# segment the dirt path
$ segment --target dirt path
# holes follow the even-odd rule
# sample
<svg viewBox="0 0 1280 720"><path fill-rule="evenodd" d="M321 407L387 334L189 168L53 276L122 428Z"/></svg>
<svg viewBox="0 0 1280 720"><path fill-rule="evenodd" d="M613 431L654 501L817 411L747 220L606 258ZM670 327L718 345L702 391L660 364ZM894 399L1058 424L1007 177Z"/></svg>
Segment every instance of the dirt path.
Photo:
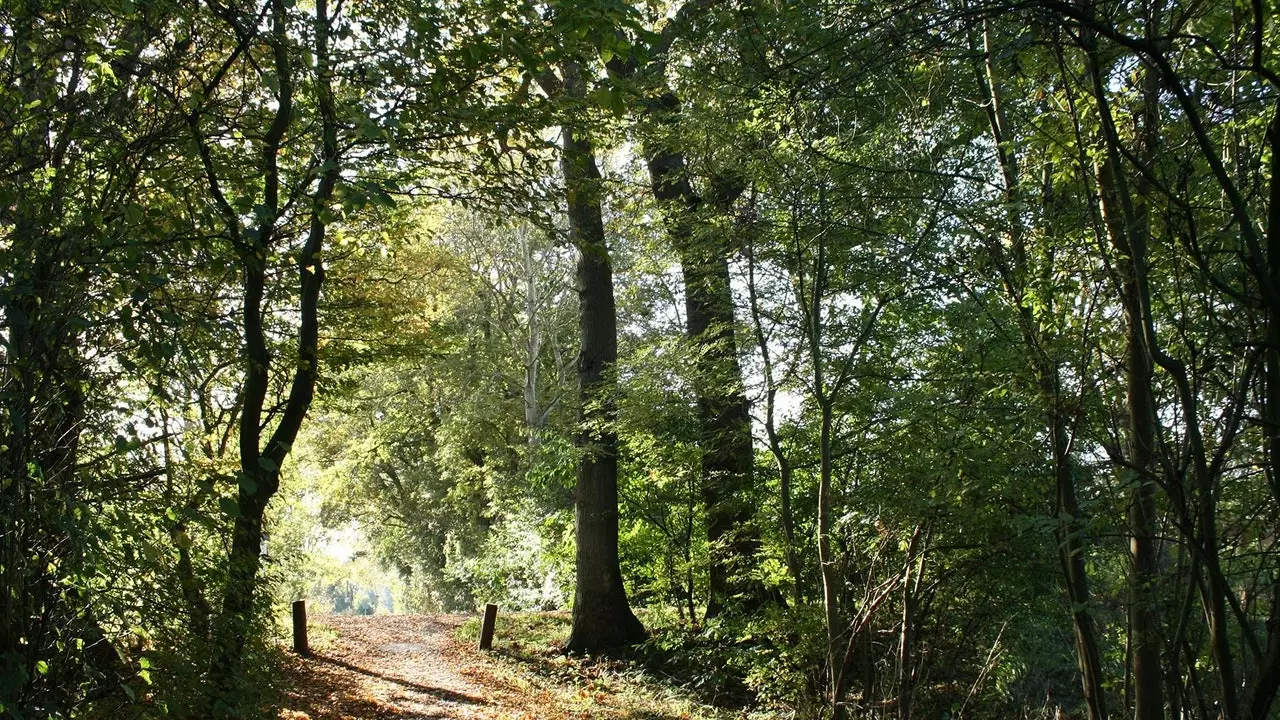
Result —
<svg viewBox="0 0 1280 720"><path fill-rule="evenodd" d="M455 628L466 619L461 616L324 616L313 618L311 635L314 652L311 658L293 660L285 678L287 701L280 715L283 720L395 720L519 718L522 714L505 701L502 692L482 685L478 679L486 675L475 668L485 660L453 639Z"/></svg>
<svg viewBox="0 0 1280 720"><path fill-rule="evenodd" d="M456 615L414 616L313 616L311 624L312 658L299 658L290 654L280 684L286 694L279 720L736 720L774 715L750 715L744 710L709 707L621 662L569 658L562 653L523 649L518 640L503 634L513 631L500 616L494 653L483 653L455 639L456 629L468 618Z"/></svg>

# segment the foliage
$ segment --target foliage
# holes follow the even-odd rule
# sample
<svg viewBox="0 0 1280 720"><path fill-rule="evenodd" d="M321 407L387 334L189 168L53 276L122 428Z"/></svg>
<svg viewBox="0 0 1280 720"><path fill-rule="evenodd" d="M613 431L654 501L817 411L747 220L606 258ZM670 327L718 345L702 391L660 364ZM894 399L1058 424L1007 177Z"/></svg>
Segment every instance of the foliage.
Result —
<svg viewBox="0 0 1280 720"><path fill-rule="evenodd" d="M520 610L560 610L574 594L576 472L616 435L620 573L654 634L628 666L553 657L546 616L523 616L513 673L540 672L583 687L644 673L667 675L708 702L809 716L916 717L1270 717L1280 682L1277 545L1280 401L1280 137L1275 20L1263 3L884 3L368 2L0 3L0 640L0 713L16 717L253 715L269 707L283 602L307 595L337 612L394 610L468 611L489 600ZM584 342L585 314L605 278L615 286L617 330ZM604 369L579 366L615 340L619 356Z"/></svg>

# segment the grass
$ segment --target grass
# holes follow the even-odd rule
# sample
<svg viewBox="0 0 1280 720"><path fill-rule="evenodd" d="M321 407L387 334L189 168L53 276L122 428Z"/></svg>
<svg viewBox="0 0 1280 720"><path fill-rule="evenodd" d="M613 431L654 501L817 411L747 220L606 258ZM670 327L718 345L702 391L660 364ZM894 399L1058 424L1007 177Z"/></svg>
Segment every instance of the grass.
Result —
<svg viewBox="0 0 1280 720"><path fill-rule="evenodd" d="M653 661L653 653L642 649L625 658L609 658L569 655L562 650L568 637L571 621L569 612L499 613L496 623L491 666L494 680L521 694L542 697L549 708L563 709L565 718L606 718L614 720L716 720L779 717L774 713L753 712L739 703L726 707L706 702L676 678L692 676L709 669L687 668L688 672L669 673ZM473 618L459 626L456 637L461 641L473 645L479 641L480 618ZM534 716L549 718L544 710Z"/></svg>

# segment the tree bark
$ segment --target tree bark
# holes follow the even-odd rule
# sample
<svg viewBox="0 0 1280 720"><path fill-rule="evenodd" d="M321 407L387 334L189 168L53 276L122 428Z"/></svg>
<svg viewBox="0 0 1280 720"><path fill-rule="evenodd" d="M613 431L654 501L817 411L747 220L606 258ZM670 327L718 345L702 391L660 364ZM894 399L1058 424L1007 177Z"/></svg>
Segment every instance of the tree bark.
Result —
<svg viewBox="0 0 1280 720"><path fill-rule="evenodd" d="M316 0L315 19L316 97L321 123L319 184L313 197L307 236L297 261L300 297L297 354L285 407L266 445L262 446L263 418L272 360L267 349L264 321L268 250L278 234L281 209L279 193L282 185L277 162L293 111L293 75L287 37L287 0L271 1L271 43L279 86L277 110L263 144L265 218L255 234L241 233L235 213L223 212L241 251L244 298L242 313L246 368L239 432L240 470L237 507L219 617L214 628L214 645L209 674L207 704L213 716L234 712L239 672L252 619L259 572L263 521L267 505L278 489L280 467L290 450L313 398L318 369L319 297L325 273L321 258L328 224L324 214L339 178L338 124L331 77L329 40L330 18L326 0Z"/></svg>
<svg viewBox="0 0 1280 720"><path fill-rule="evenodd" d="M645 148L652 191L664 210L668 238L681 260L686 310L686 335L695 346L696 390L700 417L701 489L707 516L707 536L709 548L709 594L706 615L710 619L731 605L746 613L759 607L768 597L762 582L750 575L753 560L762 548L751 505L754 484L754 456L749 409L739 364L728 254L724 236L698 220L705 203L689 182L685 154L650 141ZM678 100L668 91L650 108L649 116L659 124L667 123L678 110ZM741 189L724 182L712 202L713 209L724 215Z"/></svg>
<svg viewBox="0 0 1280 720"><path fill-rule="evenodd" d="M576 551L576 583L571 632L565 648L573 651L592 652L636 644L646 639L646 631L629 607L621 572L618 551L619 518L617 477L616 378L611 375L617 360L617 331L612 269L605 237L601 203L601 179L590 140L570 126L562 128L563 142L561 165L566 187L570 239L579 251L577 271L581 343L578 366L581 428L576 441L582 452L575 495ZM563 66L563 89L568 98L580 98L585 94L579 69L570 61Z"/></svg>

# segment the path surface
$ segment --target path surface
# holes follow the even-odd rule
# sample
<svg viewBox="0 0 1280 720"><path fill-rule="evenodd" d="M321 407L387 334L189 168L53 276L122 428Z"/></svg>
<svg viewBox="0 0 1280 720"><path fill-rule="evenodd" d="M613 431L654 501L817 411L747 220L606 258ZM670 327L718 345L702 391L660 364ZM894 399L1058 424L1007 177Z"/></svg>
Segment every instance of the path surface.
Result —
<svg viewBox="0 0 1280 720"><path fill-rule="evenodd" d="M503 639L504 625L500 616L494 653L481 653L471 644L455 640L456 630L468 617L455 615L420 615L412 616L313 616L310 634L313 656L305 659L290 655L279 683L287 695L278 720L721 720L774 715L749 716L745 711L715 708L697 703L668 686L656 684L619 662L572 659L559 652L529 651L512 638Z"/></svg>
<svg viewBox="0 0 1280 720"><path fill-rule="evenodd" d="M433 615L357 617L321 616L311 619L313 657L294 660L285 677L287 699L281 720L396 720L520 718L524 713L501 690L484 686L484 658L454 639L455 630L465 616Z"/></svg>

